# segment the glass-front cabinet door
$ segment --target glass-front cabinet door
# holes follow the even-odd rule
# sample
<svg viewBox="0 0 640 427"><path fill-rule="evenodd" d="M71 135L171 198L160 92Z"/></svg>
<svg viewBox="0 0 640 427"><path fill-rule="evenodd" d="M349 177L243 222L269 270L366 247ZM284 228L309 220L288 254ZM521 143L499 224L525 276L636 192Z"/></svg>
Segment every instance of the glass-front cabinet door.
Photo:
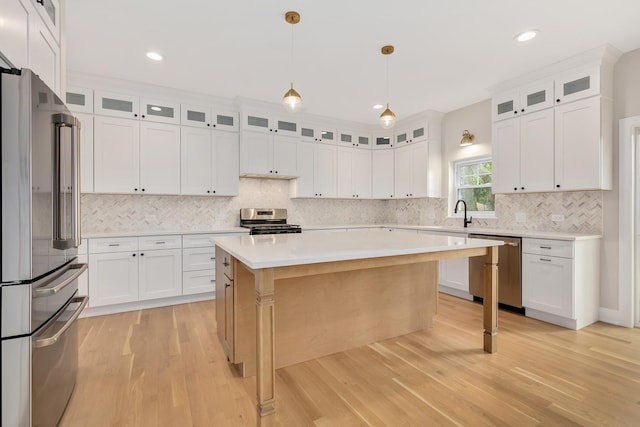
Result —
<svg viewBox="0 0 640 427"><path fill-rule="evenodd" d="M32 0L39 14L49 30L58 44L60 43L60 9L59 0Z"/></svg>
<svg viewBox="0 0 640 427"><path fill-rule="evenodd" d="M517 116L519 107L519 91L511 91L492 97L492 120L497 121Z"/></svg>
<svg viewBox="0 0 640 427"><path fill-rule="evenodd" d="M317 142L318 140L318 132L315 127L310 126L306 125L301 125L300 128L300 136L303 141L312 142Z"/></svg>
<svg viewBox="0 0 640 427"><path fill-rule="evenodd" d="M139 112L139 97L132 95L101 91L94 91L94 114L133 119L138 118Z"/></svg>
<svg viewBox="0 0 640 427"><path fill-rule="evenodd" d="M378 135L374 137L374 143L373 148L376 149L384 149L391 148L394 146L393 137L392 135Z"/></svg>
<svg viewBox="0 0 640 427"><path fill-rule="evenodd" d="M339 145L350 146L355 146L355 134L349 131L346 132L340 131L338 137L338 143Z"/></svg>
<svg viewBox="0 0 640 427"><path fill-rule="evenodd" d="M224 110L219 110L214 108L213 119L213 127L220 130L238 131L238 113L234 111Z"/></svg>
<svg viewBox="0 0 640 427"><path fill-rule="evenodd" d="M328 128L320 128L319 133L319 142L327 143L331 144L335 144L337 140L337 132L333 130L325 130Z"/></svg>
<svg viewBox="0 0 640 427"><path fill-rule="evenodd" d="M371 147L372 137L369 135L358 135L356 141L355 146L359 148L363 148L370 149Z"/></svg>
<svg viewBox="0 0 640 427"><path fill-rule="evenodd" d="M279 134L287 135L292 136L299 136L299 127L298 123L290 120L282 119L279 118L275 120L275 127L274 131Z"/></svg>
<svg viewBox="0 0 640 427"><path fill-rule="evenodd" d="M415 124L411 127L410 134L410 142L414 143L415 142L419 142L428 139L428 124L420 122L422 123Z"/></svg>
<svg viewBox="0 0 640 427"><path fill-rule="evenodd" d="M597 65L586 68L577 68L564 73L556 78L555 83L555 91L556 105L573 101L595 95L600 94L600 69Z"/></svg>
<svg viewBox="0 0 640 427"><path fill-rule="evenodd" d="M141 105L140 118L145 120L173 124L180 124L180 104L176 102L156 100L145 98L141 99Z"/></svg>
<svg viewBox="0 0 640 427"><path fill-rule="evenodd" d="M271 117L265 114L252 112L244 112L243 115L243 129L251 131L263 132L268 133L273 131L273 126Z"/></svg>
<svg viewBox="0 0 640 427"><path fill-rule="evenodd" d="M211 109L207 107L181 104L181 125L186 126L202 127L203 128L211 127L212 123L212 116Z"/></svg>
<svg viewBox="0 0 640 427"><path fill-rule="evenodd" d="M67 88L65 102L70 111L75 112L92 114L94 106L93 95L93 90L86 88L69 86Z"/></svg>
<svg viewBox="0 0 640 427"><path fill-rule="evenodd" d="M553 80L549 79L535 82L523 88L520 92L520 114L530 113L551 107L554 105L554 85Z"/></svg>

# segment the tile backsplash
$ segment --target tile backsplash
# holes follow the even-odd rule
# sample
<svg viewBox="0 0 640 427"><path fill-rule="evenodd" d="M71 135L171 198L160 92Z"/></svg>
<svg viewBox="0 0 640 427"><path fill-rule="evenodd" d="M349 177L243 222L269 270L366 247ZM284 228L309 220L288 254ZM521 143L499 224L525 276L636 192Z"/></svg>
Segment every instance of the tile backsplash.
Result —
<svg viewBox="0 0 640 427"><path fill-rule="evenodd" d="M365 224L460 225L461 219L448 217L449 208L447 199L371 200L289 199L289 181L265 179L241 178L238 197L219 197L82 194L82 226L84 235L108 232L143 232L184 230L198 231L238 225L239 208L247 207L271 207L288 208L289 223L306 225ZM496 195L496 219L474 218L471 229L494 228L522 230L554 231L576 233L601 233L603 217L602 191L588 192L575 192L503 195ZM552 221L551 215L563 215L563 221ZM516 222L516 214L524 214L525 222Z"/></svg>

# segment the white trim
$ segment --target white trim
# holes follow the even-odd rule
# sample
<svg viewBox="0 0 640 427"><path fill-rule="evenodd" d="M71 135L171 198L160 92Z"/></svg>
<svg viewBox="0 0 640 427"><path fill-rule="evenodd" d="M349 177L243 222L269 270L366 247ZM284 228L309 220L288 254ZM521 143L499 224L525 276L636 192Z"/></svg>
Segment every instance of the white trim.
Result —
<svg viewBox="0 0 640 427"><path fill-rule="evenodd" d="M639 291L635 287L634 261L635 257L634 238L635 234L634 213L634 207L636 198L635 183L636 178L634 137L635 129L640 127L640 115L620 120L619 125L619 250L618 322L611 322L632 328L637 321L637 313L634 317L634 310L636 303L635 293ZM608 314L614 314L612 310Z"/></svg>
<svg viewBox="0 0 640 427"><path fill-rule="evenodd" d="M215 299L215 292L208 292L206 293L173 297L133 302L129 303L117 304L95 307L88 307L80 314L80 318L97 316L132 311L176 305L181 304L197 302Z"/></svg>
<svg viewBox="0 0 640 427"><path fill-rule="evenodd" d="M482 162L492 162L492 156L481 155L476 157L457 160L451 162L452 179L449 194L449 213L448 218L462 218L463 214L456 214L450 213L453 209L453 205L458 199L457 189L458 177L457 172L459 166L481 163ZM492 190L494 197L494 210L488 211L474 211L468 210L466 215L471 215L480 218L496 219L495 208L495 195ZM466 187L460 187L463 188L493 188L492 182L491 185ZM493 179L493 171L491 174Z"/></svg>

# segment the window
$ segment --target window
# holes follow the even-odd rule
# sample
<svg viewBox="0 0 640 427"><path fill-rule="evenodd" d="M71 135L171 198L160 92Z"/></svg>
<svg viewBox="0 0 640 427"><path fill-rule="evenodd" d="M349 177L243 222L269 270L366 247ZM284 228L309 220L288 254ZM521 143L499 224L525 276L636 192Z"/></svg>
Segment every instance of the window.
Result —
<svg viewBox="0 0 640 427"><path fill-rule="evenodd" d="M460 162L455 164L455 192L457 199L462 199L466 201L468 211L479 212L493 212L495 209L495 197L492 191L492 164L491 159L479 159L479 160Z"/></svg>

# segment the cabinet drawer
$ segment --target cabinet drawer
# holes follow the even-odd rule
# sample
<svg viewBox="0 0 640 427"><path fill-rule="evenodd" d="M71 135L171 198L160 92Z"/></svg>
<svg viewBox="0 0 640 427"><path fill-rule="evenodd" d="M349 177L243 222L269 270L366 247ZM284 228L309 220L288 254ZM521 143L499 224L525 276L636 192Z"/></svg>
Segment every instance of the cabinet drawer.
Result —
<svg viewBox="0 0 640 427"><path fill-rule="evenodd" d="M95 254L100 253L125 252L129 252L138 250L138 237L123 237L121 238L105 238L89 239L89 253Z"/></svg>
<svg viewBox="0 0 640 427"><path fill-rule="evenodd" d="M183 295L187 295L210 292L215 292L215 270L205 270L201 271L183 272Z"/></svg>
<svg viewBox="0 0 640 427"><path fill-rule="evenodd" d="M183 248L190 248L213 247L214 245L210 239L219 235L213 234L196 234L194 235L183 235Z"/></svg>
<svg viewBox="0 0 640 427"><path fill-rule="evenodd" d="M210 269L215 269L215 253L213 247L206 247L202 248L189 248L183 249L183 271L190 271Z"/></svg>
<svg viewBox="0 0 640 427"><path fill-rule="evenodd" d="M573 251L574 243L571 241L545 240L541 239L525 239L523 241L523 253L569 258L573 258Z"/></svg>
<svg viewBox="0 0 640 427"><path fill-rule="evenodd" d="M164 236L148 236L139 238L139 249L142 250L165 249L181 249L181 235L166 235Z"/></svg>

